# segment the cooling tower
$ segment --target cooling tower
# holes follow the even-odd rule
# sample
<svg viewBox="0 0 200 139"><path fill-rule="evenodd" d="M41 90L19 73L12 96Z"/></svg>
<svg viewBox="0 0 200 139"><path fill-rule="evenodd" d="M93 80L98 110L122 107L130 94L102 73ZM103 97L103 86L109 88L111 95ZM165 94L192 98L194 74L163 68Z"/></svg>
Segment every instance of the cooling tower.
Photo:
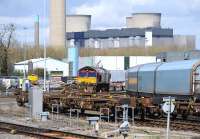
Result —
<svg viewBox="0 0 200 139"><path fill-rule="evenodd" d="M91 15L67 15L66 18L66 32L81 32L88 31L91 27Z"/></svg>
<svg viewBox="0 0 200 139"><path fill-rule="evenodd" d="M131 17L127 17L126 20L126 24L127 28L144 28L153 27L160 28L161 26L161 13L133 13Z"/></svg>
<svg viewBox="0 0 200 139"><path fill-rule="evenodd" d="M53 47L58 49L59 48L65 48L65 41L66 21L66 0L50 0L50 39L50 43L49 45Z"/></svg>

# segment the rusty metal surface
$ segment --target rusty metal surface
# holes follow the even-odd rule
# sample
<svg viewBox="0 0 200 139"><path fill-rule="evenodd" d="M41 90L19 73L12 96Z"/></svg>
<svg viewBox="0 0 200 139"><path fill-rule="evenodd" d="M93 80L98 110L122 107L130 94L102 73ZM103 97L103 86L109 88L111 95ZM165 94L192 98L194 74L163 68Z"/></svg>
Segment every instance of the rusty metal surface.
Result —
<svg viewBox="0 0 200 139"><path fill-rule="evenodd" d="M114 109L115 106L117 106L125 104L133 104L135 103L131 103L131 101L130 97L125 94L121 93L101 92L95 92L95 90L91 91L85 90L85 88L81 86L75 85L66 85L64 88L59 91L55 91L48 93L44 93L44 108L50 110L51 110L52 104L59 104L60 109L67 109L71 108L87 110L99 111L101 107L105 108L106 107L107 108ZM17 97L16 98L19 106L23 106L23 104L28 102L28 94L27 92L23 92L21 91L20 93L16 93Z"/></svg>
<svg viewBox="0 0 200 139"><path fill-rule="evenodd" d="M44 103L48 105L49 107L54 103L58 104L62 104L62 107L65 108L75 108L89 110L98 110L102 107L112 108L118 105L122 105L122 104L127 102L130 103L130 99L128 96L119 94L111 94L107 92L99 93L87 93L79 91L80 92L71 92L73 93L68 92L51 94L44 95Z"/></svg>

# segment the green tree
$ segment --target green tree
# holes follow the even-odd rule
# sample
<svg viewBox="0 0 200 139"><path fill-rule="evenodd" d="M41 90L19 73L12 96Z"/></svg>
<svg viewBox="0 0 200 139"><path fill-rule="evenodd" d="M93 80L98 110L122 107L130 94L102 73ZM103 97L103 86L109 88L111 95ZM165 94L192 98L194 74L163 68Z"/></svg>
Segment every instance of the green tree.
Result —
<svg viewBox="0 0 200 139"><path fill-rule="evenodd" d="M0 61L0 73L3 75L7 76L9 73L9 56L8 52L9 54L9 49L11 45L11 41L13 37L13 34L15 30L15 26L12 24L8 24L10 25L1 25L0 32L0 58L1 56Z"/></svg>

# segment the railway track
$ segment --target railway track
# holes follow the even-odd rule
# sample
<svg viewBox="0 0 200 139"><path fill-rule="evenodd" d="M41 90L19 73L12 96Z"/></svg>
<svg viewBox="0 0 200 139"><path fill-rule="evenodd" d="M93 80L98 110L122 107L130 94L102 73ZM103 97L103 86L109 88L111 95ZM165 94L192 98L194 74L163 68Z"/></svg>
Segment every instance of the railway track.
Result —
<svg viewBox="0 0 200 139"><path fill-rule="evenodd" d="M0 130L4 131L9 132L13 131L17 133L15 134L21 134L29 136L34 137L45 139L105 139L103 138L98 137L94 136L86 135L80 133L68 132L61 131L49 129L40 128L36 127L32 127L23 125L16 124L5 122L0 122Z"/></svg>
<svg viewBox="0 0 200 139"><path fill-rule="evenodd" d="M200 133L200 130L199 125L200 127L200 122L191 121L175 120L174 121L170 121L170 129L173 130L191 131L192 131L196 133ZM165 119L144 119L146 120L135 119L135 124L141 126L155 127L158 128L166 128L167 124L167 120Z"/></svg>
<svg viewBox="0 0 200 139"><path fill-rule="evenodd" d="M200 123L200 121L192 120L188 120L174 119L176 120L171 120L170 123L170 129L176 131L191 131L195 133L200 133L200 127L199 129ZM167 126L167 119L165 118L158 119L146 118L145 120L141 120L139 117L135 117L134 119L136 127L137 126L143 126L159 128L166 128ZM98 115L87 114L81 118L85 119L88 116L100 116ZM112 119L111 122L112 124Z"/></svg>
<svg viewBox="0 0 200 139"><path fill-rule="evenodd" d="M0 131L4 131L9 132L13 130L16 131L17 134L20 134L38 138L51 139L103 139L103 138L87 135L79 134L81 133L66 132L48 129L43 128L33 127L22 125L15 124L11 123L3 122L0 121ZM191 131L195 133L200 133L200 127L199 129L200 122L191 121L177 120L172 120L170 123L170 129L176 131ZM135 125L138 126L149 127L162 128L166 128L166 119L154 119L148 118L144 120L142 120L139 118L135 118ZM85 117L81 117L84 119L85 119Z"/></svg>
<svg viewBox="0 0 200 139"><path fill-rule="evenodd" d="M180 130L185 131L191 131L199 134L200 132L200 127L199 129L200 123L200 121L192 120L187 120L175 119L170 121L170 128L171 130L182 131ZM158 119L148 118L144 119L146 120L141 120L141 118L137 117L134 118L135 124L137 126L143 126L159 128L166 128L167 126L167 119L165 118ZM84 121L87 117L96 116L100 116L96 114L92 114L86 113L83 115L81 115L81 117ZM113 123L115 122L111 120L110 122ZM107 119L103 119L106 121L107 121Z"/></svg>
<svg viewBox="0 0 200 139"><path fill-rule="evenodd" d="M70 136L77 138L94 139L98 138L99 137L95 137L78 134L76 133L64 132L46 129L37 128L33 127L28 127L21 125L17 125L9 123L0 122L0 129L10 131L14 129L15 130L19 133L21 133L29 135L36 136L44 138L58 138L58 139L62 138L66 138ZM188 121L190 120L185 121L183 120L178 119L174 120L171 120L170 125L170 129L173 130L192 131L196 133L200 133L200 127L199 129L200 123L200 121ZM159 119L153 119L147 118L147 119L143 121L138 118L135 118L135 124L138 126L143 126L161 128L166 128L166 124L167 122L165 118ZM88 116L96 116L95 114L86 114L83 116L82 114L82 118L84 119ZM96 115L98 116L100 115Z"/></svg>

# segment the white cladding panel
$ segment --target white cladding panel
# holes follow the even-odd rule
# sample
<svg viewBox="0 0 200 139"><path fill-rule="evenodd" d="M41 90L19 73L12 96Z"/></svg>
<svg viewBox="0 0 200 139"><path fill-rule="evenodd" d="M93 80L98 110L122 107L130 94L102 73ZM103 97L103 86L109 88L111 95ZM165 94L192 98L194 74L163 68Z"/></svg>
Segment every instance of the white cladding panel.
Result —
<svg viewBox="0 0 200 139"><path fill-rule="evenodd" d="M28 65L23 66L25 65L14 65L14 70L22 72L24 71L24 68L27 72L28 70Z"/></svg>
<svg viewBox="0 0 200 139"><path fill-rule="evenodd" d="M115 82L119 81L124 82L125 80L125 70L110 70L111 76L111 82Z"/></svg>
<svg viewBox="0 0 200 139"><path fill-rule="evenodd" d="M63 72L63 76L68 76L69 74L69 64L61 61L49 58L47 58L46 61L46 68L49 73L52 71L61 71ZM35 69L40 68L44 68L44 62L43 58L38 58L40 59L32 59L33 64L33 68ZM24 69L24 64L23 66L24 61L17 63L14 65L14 69L20 71L22 71L23 73ZM28 66L26 65L27 61L25 61L25 67L26 71L28 70Z"/></svg>
<svg viewBox="0 0 200 139"><path fill-rule="evenodd" d="M124 56L96 56L94 60L95 64L99 63L101 67L102 65L103 67L104 68L108 70L124 70Z"/></svg>
<svg viewBox="0 0 200 139"><path fill-rule="evenodd" d="M93 67L99 66L104 68L108 70L124 70L124 56L96 56L92 57L80 57L79 60L79 68L86 66L95 66Z"/></svg>
<svg viewBox="0 0 200 139"><path fill-rule="evenodd" d="M79 69L86 66L94 66L94 58L92 57L79 57Z"/></svg>
<svg viewBox="0 0 200 139"><path fill-rule="evenodd" d="M145 34L145 47L149 47L153 45L152 44L153 40L152 41L153 36L152 31L146 31Z"/></svg>
<svg viewBox="0 0 200 139"><path fill-rule="evenodd" d="M108 70L124 70L124 56L96 56L92 57L79 57L79 68L86 66L97 66L97 65L104 68ZM152 56L130 56L130 67L135 66L139 64L153 63L156 62L156 57Z"/></svg>
<svg viewBox="0 0 200 139"><path fill-rule="evenodd" d="M130 59L130 67L131 67L142 64L151 63L155 63L156 61L156 57L154 56L131 56Z"/></svg>

